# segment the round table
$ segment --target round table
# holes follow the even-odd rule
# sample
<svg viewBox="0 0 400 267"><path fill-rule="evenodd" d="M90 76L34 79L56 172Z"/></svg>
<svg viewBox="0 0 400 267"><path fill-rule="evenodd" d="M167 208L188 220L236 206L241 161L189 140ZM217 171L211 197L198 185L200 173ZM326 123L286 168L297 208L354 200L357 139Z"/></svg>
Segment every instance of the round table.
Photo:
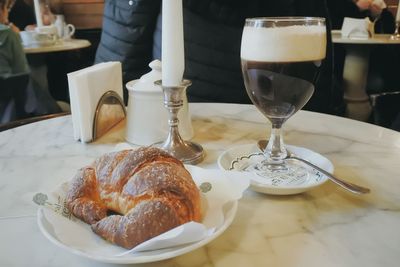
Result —
<svg viewBox="0 0 400 267"><path fill-rule="evenodd" d="M24 46L24 52L27 54L50 53L53 52L57 52L75 50L85 48L90 46L91 44L88 40L82 39L70 39L68 40L63 40L59 41L53 45L43 46Z"/></svg>
<svg viewBox="0 0 400 267"><path fill-rule="evenodd" d="M47 57L46 53L65 52L82 49L91 46L90 41L83 39L68 39L66 40L61 40L57 41L54 45L42 46L24 46L24 51L27 55L27 58L30 69L30 77L35 87L39 88L48 92L50 92L49 87L48 74ZM67 102L68 96L68 92L64 85L60 87L52 88L52 94L59 100ZM65 66L66 62L58 62L56 66ZM64 83L66 85L66 78Z"/></svg>
<svg viewBox="0 0 400 267"><path fill-rule="evenodd" d="M347 104L347 116L354 119L365 121L367 121L371 113L372 108L369 101L369 97L366 92L366 86L368 74L369 62L369 58L371 47L375 45L391 45L400 44L400 39L394 40L391 39L389 34L376 34L369 38L362 39L356 38L343 37L340 31L334 30L332 33L332 43L344 45L346 52L346 54L343 71L344 91L344 98Z"/></svg>
<svg viewBox="0 0 400 267"><path fill-rule="evenodd" d="M343 190L329 181L317 188L302 194L290 196L271 196L247 190L239 203L237 214L231 226L219 237L204 247L172 259L152 263L146 266L306 266L350 266L398 266L400 259L400 170L399 166L400 152L400 133L362 122L318 113L300 111L287 122L285 136L287 143L306 147L322 154L331 160L335 167L335 174L352 182L369 187L372 191L369 195L357 196ZM32 201L32 196L38 192L50 192L60 184L71 179L79 168L90 163L101 154L113 150L118 142L124 142L124 124L120 125L94 143L84 144L74 141L71 117L66 116L20 127L0 133L0 182L0 266L114 266L106 263L100 263L71 254L49 242L40 232L36 222L37 207ZM194 141L202 144L207 154L205 159L199 166L206 168L217 169L217 157L225 150L240 144L250 144L269 135L266 119L251 105L190 103L190 107L195 133Z"/></svg>

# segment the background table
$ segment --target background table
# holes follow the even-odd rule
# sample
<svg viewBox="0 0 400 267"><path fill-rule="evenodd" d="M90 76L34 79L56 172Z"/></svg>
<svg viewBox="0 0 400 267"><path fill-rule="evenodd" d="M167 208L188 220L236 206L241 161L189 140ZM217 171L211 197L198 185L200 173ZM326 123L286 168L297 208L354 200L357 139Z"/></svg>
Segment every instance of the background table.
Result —
<svg viewBox="0 0 400 267"><path fill-rule="evenodd" d="M70 39L68 40L64 40L60 41L53 45L45 46L24 46L24 52L27 54L33 54L44 53L57 52L75 50L85 48L90 46L91 44L88 40L80 39Z"/></svg>
<svg viewBox="0 0 400 267"><path fill-rule="evenodd" d="M350 181L372 188L372 193L365 196L356 196L345 191L330 182L304 194L289 196L272 196L260 194L247 190L239 203L238 211L232 225L219 237L209 244L190 253L165 261L152 263L144 266L265 266L328 267L332 266L395 267L400 263L400 171L399 167L400 151L400 133L361 122L322 114L301 111L288 121L285 135L287 143L304 146L324 155L332 161L337 175ZM95 262L69 253L51 243L40 232L36 222L37 207L32 201L32 196L38 192L50 192L62 182L71 179L78 168L90 163L98 156L115 148L116 143L123 142L123 126L119 126L102 139L90 144L82 144L73 140L71 117L67 116L36 123L0 133L0 266L113 266L108 264ZM190 104L195 132L194 141L201 143L206 150L207 156L200 166L207 168L217 168L216 159L224 150L240 144L247 144L266 137L269 132L265 118L251 105L207 104Z"/></svg>
<svg viewBox="0 0 400 267"><path fill-rule="evenodd" d="M344 90L344 98L347 104L347 116L354 119L365 121L367 121L371 113L371 106L369 101L369 97L366 92L366 87L369 65L369 58L371 47L374 45L387 45L400 44L400 40L391 40L389 34L376 34L369 38L365 39L352 38L342 37L340 31L332 31L332 43L345 45L344 46L346 53L343 72Z"/></svg>
<svg viewBox="0 0 400 267"><path fill-rule="evenodd" d="M86 48L91 46L91 44L88 40L82 39L71 39L67 40L62 40L53 45L45 46L25 46L24 50L27 55L27 59L30 67L30 76L32 81L36 87L47 91L57 100L69 102L69 97L67 79L67 73L87 66L81 66L77 67L72 70L69 67L78 60L69 60L68 53L71 54L71 51L75 51Z"/></svg>

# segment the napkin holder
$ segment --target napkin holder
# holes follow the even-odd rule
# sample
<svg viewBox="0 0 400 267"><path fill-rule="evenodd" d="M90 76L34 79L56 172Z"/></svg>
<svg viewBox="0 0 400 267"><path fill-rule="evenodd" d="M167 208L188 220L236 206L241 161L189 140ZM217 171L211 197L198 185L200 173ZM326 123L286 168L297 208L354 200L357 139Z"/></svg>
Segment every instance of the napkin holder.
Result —
<svg viewBox="0 0 400 267"><path fill-rule="evenodd" d="M370 21L371 20L367 17L363 19L360 19L345 17L343 21L341 32L342 37L348 38L359 39L367 39L373 36L374 34L374 22Z"/></svg>
<svg viewBox="0 0 400 267"><path fill-rule="evenodd" d="M122 87L122 68L120 62L104 62L68 74L68 79L71 107L74 136L74 140L79 140L84 143L91 142L103 135L125 117L126 113L122 98L123 94Z"/></svg>
<svg viewBox="0 0 400 267"><path fill-rule="evenodd" d="M112 91L106 91L100 99L97 105L95 112L93 123L93 141L99 138L105 134L120 122L125 119L126 115L126 110L122 99L116 92Z"/></svg>

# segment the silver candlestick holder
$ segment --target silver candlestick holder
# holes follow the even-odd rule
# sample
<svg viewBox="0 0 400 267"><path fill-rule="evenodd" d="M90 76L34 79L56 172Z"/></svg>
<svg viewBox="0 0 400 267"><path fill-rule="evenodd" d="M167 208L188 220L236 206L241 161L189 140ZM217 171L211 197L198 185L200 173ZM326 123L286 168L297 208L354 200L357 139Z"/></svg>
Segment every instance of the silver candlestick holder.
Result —
<svg viewBox="0 0 400 267"><path fill-rule="evenodd" d="M167 109L169 113L169 117L168 121L169 129L168 135L165 141L160 143L154 144L169 153L183 162L187 164L196 164L201 162L204 158L204 151L201 145L193 142L183 140L179 132L178 125L179 124L178 115L179 110L183 107L183 95L186 91L186 88L192 84L190 80L183 80L180 86L166 86L162 85L162 81L159 80L155 82L156 85L161 86L164 96L164 105Z"/></svg>
<svg viewBox="0 0 400 267"><path fill-rule="evenodd" d="M399 29L400 31L399 27L400 29L400 21L396 21L395 28L395 32L390 37L391 40L400 40L400 34Z"/></svg>

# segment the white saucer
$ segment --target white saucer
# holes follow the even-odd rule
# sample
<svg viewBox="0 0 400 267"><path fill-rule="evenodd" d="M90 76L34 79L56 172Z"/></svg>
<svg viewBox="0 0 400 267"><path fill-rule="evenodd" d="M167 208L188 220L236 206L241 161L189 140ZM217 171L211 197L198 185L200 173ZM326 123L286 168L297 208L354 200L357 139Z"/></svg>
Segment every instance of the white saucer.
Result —
<svg viewBox="0 0 400 267"><path fill-rule="evenodd" d="M289 195L301 193L307 191L320 185L327 181L328 177L315 169L297 161L296 164L300 164L309 170L308 178L302 181L288 185L277 185L264 180L255 174L252 176L250 188L251 189L257 192L275 195ZM218 166L224 170L231 170L242 171L251 164L259 161L263 156L256 144L247 144L234 147L222 153L218 159ZM314 164L331 173L333 173L334 168L332 162L320 154L305 148L290 145L286 145L287 149L297 156L309 161Z"/></svg>

